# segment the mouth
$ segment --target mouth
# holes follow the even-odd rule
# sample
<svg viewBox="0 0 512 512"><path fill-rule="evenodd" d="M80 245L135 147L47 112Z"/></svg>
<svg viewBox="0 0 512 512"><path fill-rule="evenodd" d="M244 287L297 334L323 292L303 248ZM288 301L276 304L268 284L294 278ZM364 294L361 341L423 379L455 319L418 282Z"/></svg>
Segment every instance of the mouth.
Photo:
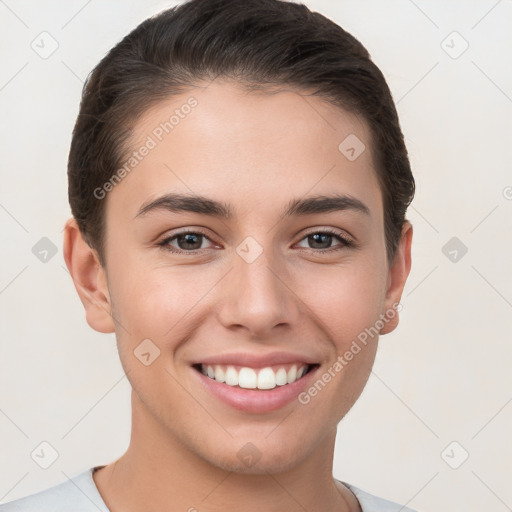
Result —
<svg viewBox="0 0 512 512"><path fill-rule="evenodd" d="M234 409L251 414L266 414L280 409L295 402L299 403L297 398L312 382L320 364L311 364L302 362L259 366L243 366L232 364L212 364L200 363L192 365L192 371L197 376L199 385L215 403L220 402Z"/></svg>
<svg viewBox="0 0 512 512"><path fill-rule="evenodd" d="M245 366L229 365L212 365L199 363L192 366L198 371L205 376L217 382L234 388L245 389L271 390L277 387L286 386L296 382L304 377L318 366L318 364L311 364L297 363L268 366L261 368L254 368Z"/></svg>

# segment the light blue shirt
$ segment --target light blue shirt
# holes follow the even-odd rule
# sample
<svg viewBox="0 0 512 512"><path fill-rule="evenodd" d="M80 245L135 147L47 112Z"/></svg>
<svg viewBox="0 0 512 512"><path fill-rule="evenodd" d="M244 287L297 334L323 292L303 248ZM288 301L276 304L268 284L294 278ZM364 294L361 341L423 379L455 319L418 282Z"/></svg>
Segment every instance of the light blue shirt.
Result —
<svg viewBox="0 0 512 512"><path fill-rule="evenodd" d="M103 500L93 479L92 475L95 468L91 468L74 477L55 486L16 500L0 505L0 512L110 512ZM372 495L346 482L341 482L355 494L361 506L362 512L416 512L416 511L393 502Z"/></svg>

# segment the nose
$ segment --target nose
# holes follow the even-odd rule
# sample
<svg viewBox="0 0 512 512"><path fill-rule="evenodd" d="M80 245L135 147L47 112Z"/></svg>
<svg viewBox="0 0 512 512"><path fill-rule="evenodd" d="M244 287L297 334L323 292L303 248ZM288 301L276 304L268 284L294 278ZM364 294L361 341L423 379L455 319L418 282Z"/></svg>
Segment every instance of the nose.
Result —
<svg viewBox="0 0 512 512"><path fill-rule="evenodd" d="M219 320L226 329L244 331L252 338L269 339L276 335L272 332L278 327L282 329L290 328L298 321L300 313L300 300L293 288L292 280L285 268L284 262L277 263L271 256L271 250L264 250L252 263L235 254L233 267L226 277L227 281L220 302L218 313Z"/></svg>

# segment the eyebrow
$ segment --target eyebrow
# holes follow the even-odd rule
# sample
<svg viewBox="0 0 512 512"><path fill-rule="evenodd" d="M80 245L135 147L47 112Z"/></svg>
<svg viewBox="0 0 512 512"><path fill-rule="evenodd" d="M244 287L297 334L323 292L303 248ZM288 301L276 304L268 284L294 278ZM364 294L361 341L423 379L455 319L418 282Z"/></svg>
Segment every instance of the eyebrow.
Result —
<svg viewBox="0 0 512 512"><path fill-rule="evenodd" d="M233 218L234 214L229 204L210 199L204 196L169 193L143 204L134 218L142 217L153 211L167 211L175 213L189 212L206 215L228 220ZM280 220L292 216L300 216L348 210L370 215L370 210L361 200L349 195L331 194L333 195L320 195L311 197L294 199L290 201L283 209L280 216Z"/></svg>

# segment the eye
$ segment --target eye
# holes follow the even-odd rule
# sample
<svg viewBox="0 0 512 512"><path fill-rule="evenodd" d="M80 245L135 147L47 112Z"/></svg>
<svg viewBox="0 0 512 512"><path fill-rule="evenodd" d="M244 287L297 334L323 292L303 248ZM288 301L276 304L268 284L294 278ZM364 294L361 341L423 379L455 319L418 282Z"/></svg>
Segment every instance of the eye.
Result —
<svg viewBox="0 0 512 512"><path fill-rule="evenodd" d="M311 249L317 249L324 252L341 250L346 247L351 247L355 246L355 243L339 232L328 229L310 233L304 238L301 240L305 240L312 245ZM340 244L338 247L332 247L330 246L333 239L339 240Z"/></svg>
<svg viewBox="0 0 512 512"><path fill-rule="evenodd" d="M172 252L183 253L189 252L193 253L204 248L202 243L204 239L211 241L204 233L192 231L183 231L173 235L173 236L166 238L157 244L161 247ZM176 241L177 247L171 244Z"/></svg>

